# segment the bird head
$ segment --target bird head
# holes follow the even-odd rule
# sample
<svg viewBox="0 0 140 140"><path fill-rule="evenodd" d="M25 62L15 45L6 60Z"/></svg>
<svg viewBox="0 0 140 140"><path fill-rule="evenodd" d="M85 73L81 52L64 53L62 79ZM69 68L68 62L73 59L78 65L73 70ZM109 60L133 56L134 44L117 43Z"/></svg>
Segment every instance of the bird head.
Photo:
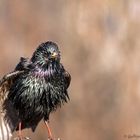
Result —
<svg viewBox="0 0 140 140"><path fill-rule="evenodd" d="M49 41L44 43L43 43L39 45L35 52L33 54L32 59L31 57L32 62L40 65L44 65L49 63L52 62L50 63L60 62L60 52L58 47L56 43Z"/></svg>

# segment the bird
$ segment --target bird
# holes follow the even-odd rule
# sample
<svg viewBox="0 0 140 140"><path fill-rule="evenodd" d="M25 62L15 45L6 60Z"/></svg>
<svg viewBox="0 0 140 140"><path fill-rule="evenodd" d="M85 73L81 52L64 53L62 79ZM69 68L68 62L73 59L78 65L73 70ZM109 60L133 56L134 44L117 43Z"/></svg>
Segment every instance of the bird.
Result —
<svg viewBox="0 0 140 140"><path fill-rule="evenodd" d="M71 80L71 76L67 70L66 71L61 61L61 56L60 51L58 46L55 42L51 41L46 41L48 42L41 43L34 52L31 58L27 58L21 57L18 63L13 71L5 75L0 81L0 106L1 114L3 114L3 118L4 123L8 129L11 134L15 131L18 131L18 139L21 140L24 138L22 134L22 129L30 128L34 132L40 121L43 120L46 126L48 134L48 139L53 140L52 132L49 126L49 118L51 113L57 110L62 105L70 100L68 93L68 88L70 85Z"/></svg>

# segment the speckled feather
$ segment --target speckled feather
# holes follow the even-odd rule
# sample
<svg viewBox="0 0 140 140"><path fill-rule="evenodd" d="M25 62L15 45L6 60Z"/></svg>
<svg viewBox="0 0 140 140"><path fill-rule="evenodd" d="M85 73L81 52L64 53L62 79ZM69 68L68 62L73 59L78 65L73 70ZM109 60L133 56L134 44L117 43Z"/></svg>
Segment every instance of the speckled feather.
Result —
<svg viewBox="0 0 140 140"><path fill-rule="evenodd" d="M68 101L69 99L68 92L67 94L67 89L69 86L71 78L69 73L65 70L63 66L60 62L60 53L56 44L52 42L47 42L41 44L34 53L31 59L25 58L21 58L21 59L18 65L16 66L15 71L19 71L23 73L21 73L17 74L9 78L7 81L12 81L7 90L8 94L5 99L3 105L3 110L8 110L9 103L12 106L15 111L15 114L18 119L18 122L22 122L22 129L26 128L30 128L34 131L37 125L40 121L41 119L48 120L49 118L50 113L54 111L64 103ZM52 52L57 52L58 56L55 58L51 58L51 53L54 53ZM5 81L0 84L0 85L4 87L3 84L4 86ZM15 126L16 130L17 126Z"/></svg>

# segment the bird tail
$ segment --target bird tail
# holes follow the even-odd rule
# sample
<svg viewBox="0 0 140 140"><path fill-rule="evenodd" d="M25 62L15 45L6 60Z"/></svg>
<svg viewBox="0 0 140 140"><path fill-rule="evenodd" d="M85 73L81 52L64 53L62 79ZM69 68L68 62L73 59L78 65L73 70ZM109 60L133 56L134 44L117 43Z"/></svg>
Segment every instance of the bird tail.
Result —
<svg viewBox="0 0 140 140"><path fill-rule="evenodd" d="M11 128L9 123L7 123L4 117L4 113L1 113L0 118L0 140L11 140L12 134L12 128Z"/></svg>

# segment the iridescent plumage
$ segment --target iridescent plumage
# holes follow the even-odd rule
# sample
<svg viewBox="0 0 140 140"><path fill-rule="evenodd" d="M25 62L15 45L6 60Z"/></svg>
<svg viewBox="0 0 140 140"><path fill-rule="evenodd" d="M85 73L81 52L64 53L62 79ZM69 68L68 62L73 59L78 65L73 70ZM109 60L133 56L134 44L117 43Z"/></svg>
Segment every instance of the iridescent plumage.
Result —
<svg viewBox="0 0 140 140"><path fill-rule="evenodd" d="M55 43L51 42L47 42L41 44L36 50L33 54L31 59L26 58L22 58L16 67L14 71L12 76L6 77L1 80L0 85L1 90L0 94L2 109L5 113L5 118L8 123L12 126L12 131L18 128L18 124L22 121L22 129L26 128L30 128L34 131L37 125L41 119L48 120L51 112L54 111L64 103L68 101L69 97L67 91L67 89L69 86L71 78L69 73L65 70L63 66L60 62L60 53L58 47ZM10 117L9 110L9 105L13 110L15 118Z"/></svg>

